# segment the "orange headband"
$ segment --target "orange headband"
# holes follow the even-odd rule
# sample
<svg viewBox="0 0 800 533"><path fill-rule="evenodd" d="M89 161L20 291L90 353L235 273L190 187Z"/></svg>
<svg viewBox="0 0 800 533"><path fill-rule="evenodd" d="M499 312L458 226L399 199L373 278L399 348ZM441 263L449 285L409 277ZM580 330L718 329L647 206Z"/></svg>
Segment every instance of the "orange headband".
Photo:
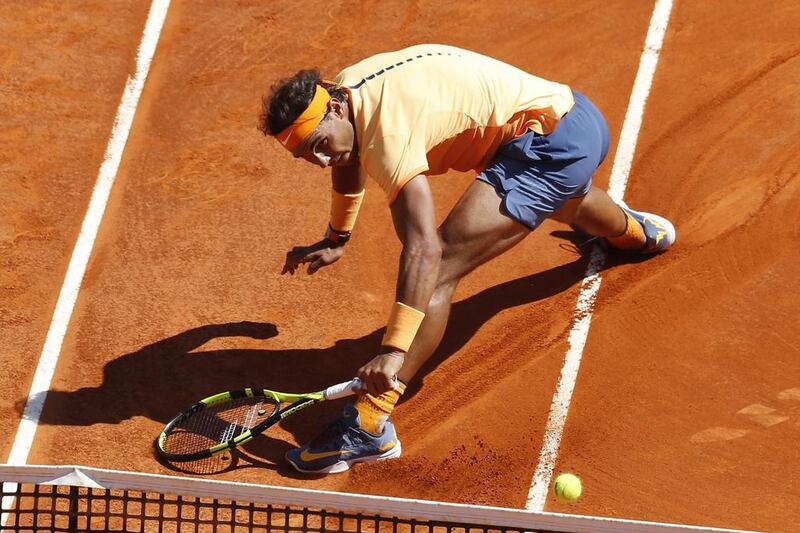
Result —
<svg viewBox="0 0 800 533"><path fill-rule="evenodd" d="M317 84L315 94L306 110L289 126L274 136L281 142L281 144L290 151L291 151L307 137L317 126L321 121L327 111L327 104L331 98L327 90Z"/></svg>

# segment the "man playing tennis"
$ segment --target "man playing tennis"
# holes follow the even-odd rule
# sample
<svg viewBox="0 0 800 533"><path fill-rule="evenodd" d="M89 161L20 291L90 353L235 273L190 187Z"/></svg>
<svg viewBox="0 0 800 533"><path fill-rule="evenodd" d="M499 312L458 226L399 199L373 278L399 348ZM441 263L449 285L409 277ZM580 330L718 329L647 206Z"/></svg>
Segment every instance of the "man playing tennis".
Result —
<svg viewBox="0 0 800 533"><path fill-rule="evenodd" d="M312 442L287 453L288 461L300 472L326 473L346 471L352 463L398 457L402 450L390 416L406 385L441 342L450 310L452 296L460 280L478 266L512 248L549 217L570 224L618 249L648 254L665 251L675 242L675 229L667 219L614 203L606 193L592 186L592 175L608 151L609 133L603 116L587 98L565 85L541 79L500 61L466 50L444 45L418 45L399 51L375 55L342 70L333 82L322 81L317 70L305 70L275 85L266 101L260 129L276 138L292 155L332 170L332 203L330 223L321 242L289 251L282 273L294 273L302 263L308 263L309 274L340 259L354 226L368 176L375 180L387 195L396 232L403 245L398 276L396 297L379 354L357 371L366 389L353 405L345 406L345 414ZM469 186L438 230L428 178L450 170L475 170L478 178Z"/></svg>

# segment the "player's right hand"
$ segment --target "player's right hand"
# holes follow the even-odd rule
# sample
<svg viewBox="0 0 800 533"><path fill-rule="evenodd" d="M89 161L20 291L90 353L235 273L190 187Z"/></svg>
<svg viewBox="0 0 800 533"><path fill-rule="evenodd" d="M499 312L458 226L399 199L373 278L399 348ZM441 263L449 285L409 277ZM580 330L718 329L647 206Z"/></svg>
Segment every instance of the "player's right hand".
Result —
<svg viewBox="0 0 800 533"><path fill-rule="evenodd" d="M376 397L397 387L397 374L403 366L405 353L400 351L393 350L378 355L358 370L357 377L361 380L363 388L361 392L368 393Z"/></svg>
<svg viewBox="0 0 800 533"><path fill-rule="evenodd" d="M307 274L313 274L322 267L333 264L341 258L344 252L343 247L334 245L330 240L324 239L310 246L296 246L286 254L286 259L281 274L291 273L293 276L302 263L308 263Z"/></svg>

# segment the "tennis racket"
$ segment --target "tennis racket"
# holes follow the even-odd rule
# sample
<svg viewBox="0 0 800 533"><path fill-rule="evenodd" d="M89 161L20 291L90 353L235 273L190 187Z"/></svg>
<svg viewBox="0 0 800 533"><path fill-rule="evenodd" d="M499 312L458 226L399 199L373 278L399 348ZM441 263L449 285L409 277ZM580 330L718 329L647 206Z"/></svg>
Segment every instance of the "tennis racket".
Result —
<svg viewBox="0 0 800 533"><path fill-rule="evenodd" d="M362 386L361 381L356 378L350 381L331 386L322 391L302 394L283 393L264 389L249 388L223 392L201 400L181 412L168 423L160 434L156 442L157 453L166 460L177 462L192 461L210 457L243 444L289 416L307 407L320 402L354 395Z"/></svg>

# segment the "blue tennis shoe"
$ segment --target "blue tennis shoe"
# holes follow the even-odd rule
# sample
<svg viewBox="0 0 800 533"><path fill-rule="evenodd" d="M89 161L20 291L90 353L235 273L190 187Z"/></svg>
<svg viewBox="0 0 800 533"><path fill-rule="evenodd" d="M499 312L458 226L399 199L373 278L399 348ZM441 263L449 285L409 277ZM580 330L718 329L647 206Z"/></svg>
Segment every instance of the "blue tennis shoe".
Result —
<svg viewBox="0 0 800 533"><path fill-rule="evenodd" d="M646 243L639 252L648 254L664 252L672 246L676 239L676 230L671 222L665 218L655 214L634 210L630 208L623 202L619 202L620 207L638 222L643 228L646 239Z"/></svg>
<svg viewBox="0 0 800 533"><path fill-rule="evenodd" d="M401 455L402 448L391 419L387 420L381 436L372 435L360 428L358 412L351 403L344 407L344 415L308 444L287 452L286 459L297 471L304 473L336 473L348 470L352 464L396 458Z"/></svg>

